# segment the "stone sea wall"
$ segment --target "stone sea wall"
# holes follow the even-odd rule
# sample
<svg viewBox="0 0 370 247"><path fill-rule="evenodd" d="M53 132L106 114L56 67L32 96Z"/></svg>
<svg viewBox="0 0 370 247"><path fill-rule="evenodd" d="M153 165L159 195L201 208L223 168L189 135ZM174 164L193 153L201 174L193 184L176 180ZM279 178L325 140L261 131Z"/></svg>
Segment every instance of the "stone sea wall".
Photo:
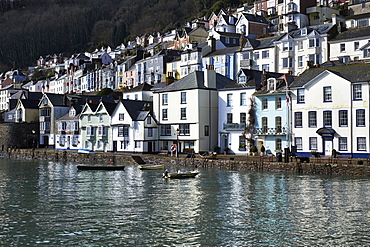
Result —
<svg viewBox="0 0 370 247"><path fill-rule="evenodd" d="M267 162L257 158L246 156L229 159L231 157L211 160L198 158L193 159L182 157L179 158L163 156L152 154L139 154L143 159L151 162L164 163L168 166L191 166L195 168L199 167L206 168L212 168L232 170L258 171L263 172L281 172L305 174L349 175L350 176L370 176L370 165L365 165L338 164L318 163L309 163L291 162L287 163L279 162ZM28 160L47 160L88 164L101 164L99 165L109 164L113 158L116 164L134 164L130 154L104 153L82 154L72 151L60 151L49 149L13 149L0 152L0 157L5 158Z"/></svg>

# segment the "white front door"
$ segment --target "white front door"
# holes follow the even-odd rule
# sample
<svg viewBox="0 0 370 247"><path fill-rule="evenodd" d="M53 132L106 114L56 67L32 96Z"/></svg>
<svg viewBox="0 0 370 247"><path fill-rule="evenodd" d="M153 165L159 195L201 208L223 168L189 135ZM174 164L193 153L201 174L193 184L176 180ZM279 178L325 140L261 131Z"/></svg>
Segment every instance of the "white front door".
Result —
<svg viewBox="0 0 370 247"><path fill-rule="evenodd" d="M332 153L333 145L332 140L325 140L325 148L324 153L325 151L324 155L326 156L330 156Z"/></svg>

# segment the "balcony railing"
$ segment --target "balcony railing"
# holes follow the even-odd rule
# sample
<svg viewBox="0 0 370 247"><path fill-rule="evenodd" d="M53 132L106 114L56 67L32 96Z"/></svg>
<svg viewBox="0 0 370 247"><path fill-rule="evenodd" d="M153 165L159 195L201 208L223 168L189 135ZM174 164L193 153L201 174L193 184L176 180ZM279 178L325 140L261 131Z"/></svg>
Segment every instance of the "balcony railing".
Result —
<svg viewBox="0 0 370 247"><path fill-rule="evenodd" d="M246 124L244 123L224 123L223 128L225 130L231 131L244 130L246 126Z"/></svg>
<svg viewBox="0 0 370 247"><path fill-rule="evenodd" d="M283 127L281 128L256 128L254 134L259 135L266 135L273 136L282 135L286 135L288 131L288 129Z"/></svg>

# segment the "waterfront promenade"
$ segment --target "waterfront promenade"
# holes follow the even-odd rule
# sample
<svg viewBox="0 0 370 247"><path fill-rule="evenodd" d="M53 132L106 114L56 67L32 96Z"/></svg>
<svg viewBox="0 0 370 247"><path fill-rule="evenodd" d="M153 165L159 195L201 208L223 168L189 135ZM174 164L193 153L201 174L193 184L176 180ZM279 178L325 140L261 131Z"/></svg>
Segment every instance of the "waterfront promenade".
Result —
<svg viewBox="0 0 370 247"><path fill-rule="evenodd" d="M363 164L358 164L359 159L353 159L346 157L333 158L331 157L306 157L303 159L290 157L288 162L284 162L284 156L279 163L276 156L258 156L236 155L226 155L222 154L218 155L216 159L205 159L201 158L196 153L192 159L189 154L180 154L178 158L169 155L151 154L140 154L144 159L154 162L176 167L187 166L207 168L213 168L233 170L243 170L267 172L283 172L307 174L347 175L354 176L370 176L370 169L369 160L361 160ZM10 150L0 153L1 157L5 158L27 160L48 160L64 162L102 164L109 164L110 159L114 159L116 164L133 164L134 162L131 157L132 153L97 152L92 154L82 154L75 151L60 151L52 149L17 149L15 150Z"/></svg>

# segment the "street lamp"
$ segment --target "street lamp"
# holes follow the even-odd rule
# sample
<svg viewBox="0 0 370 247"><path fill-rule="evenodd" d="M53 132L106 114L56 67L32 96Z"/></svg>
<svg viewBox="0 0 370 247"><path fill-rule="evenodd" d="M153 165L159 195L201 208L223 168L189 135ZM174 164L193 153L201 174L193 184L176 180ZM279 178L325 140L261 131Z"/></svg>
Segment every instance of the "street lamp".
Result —
<svg viewBox="0 0 370 247"><path fill-rule="evenodd" d="M36 136L35 135L36 132L33 128L32 130L32 148L35 149L35 140Z"/></svg>
<svg viewBox="0 0 370 247"><path fill-rule="evenodd" d="M176 146L177 144L176 151L176 156L178 159L179 145L179 135L180 131L177 127L176 132L176 141L177 139Z"/></svg>

